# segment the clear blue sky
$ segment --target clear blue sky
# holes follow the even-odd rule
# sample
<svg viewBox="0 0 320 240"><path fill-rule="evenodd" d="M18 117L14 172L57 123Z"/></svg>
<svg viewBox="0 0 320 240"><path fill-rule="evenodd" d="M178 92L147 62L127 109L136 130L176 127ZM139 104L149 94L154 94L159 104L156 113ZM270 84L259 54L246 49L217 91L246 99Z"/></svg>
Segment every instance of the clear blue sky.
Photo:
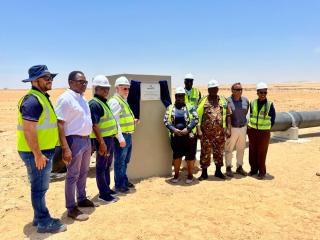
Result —
<svg viewBox="0 0 320 240"><path fill-rule="evenodd" d="M38 64L46 64L51 71L59 73L53 87L66 87L68 73L73 70L82 70L90 81L95 74L138 73L172 75L174 85L182 85L184 73L192 72L196 77L195 84L203 85L213 77L223 83L229 83L237 81L254 83L258 81L275 82L298 81L320 81L320 0L314 0L229 0L193 1L183 0L145 1L134 0L122 1L65 1L60 0L44 1L19 1L2 1L0 9L0 88L23 88L27 86L19 81L27 77L27 71L30 66Z"/></svg>

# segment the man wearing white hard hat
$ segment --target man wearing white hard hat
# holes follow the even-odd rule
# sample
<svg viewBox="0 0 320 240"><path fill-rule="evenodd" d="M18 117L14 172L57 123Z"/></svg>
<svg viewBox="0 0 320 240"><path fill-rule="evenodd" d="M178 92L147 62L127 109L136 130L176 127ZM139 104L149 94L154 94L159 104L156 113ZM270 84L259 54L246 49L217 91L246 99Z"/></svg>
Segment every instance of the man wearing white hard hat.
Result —
<svg viewBox="0 0 320 240"><path fill-rule="evenodd" d="M129 93L130 85L129 81L126 77L122 76L116 79L115 84L116 92L113 97L109 99L108 103L115 118L117 122L118 130L115 141L114 165L115 177L115 191L122 193L128 193L130 190L130 188L134 188L134 184L129 181L127 175L127 166L129 162L131 157L132 147L132 135L135 130L135 123L136 121L133 113L127 101Z"/></svg>
<svg viewBox="0 0 320 240"><path fill-rule="evenodd" d="M168 128L171 145L173 152L173 162L175 174L171 181L173 183L177 183L179 180L179 171L183 155L187 163L188 177L187 175L186 183L188 184L192 183L193 179L193 169L196 152L194 147L196 139L195 132L196 134L196 126L198 123L198 116L196 111L194 107L187 103L185 103L185 90L181 87L177 87L175 95L175 103L169 106L168 105L164 119L164 125Z"/></svg>
<svg viewBox="0 0 320 240"><path fill-rule="evenodd" d="M199 179L200 181L208 179L207 169L210 165L211 158L211 154L213 155L213 159L216 166L215 176L221 179L225 179L227 177L221 172L221 168L223 165L223 154L225 146L225 137L230 137L231 131L230 109L227 104L227 100L222 95L218 95L219 88L219 83L215 80L211 80L208 84L208 96L206 96L201 100L197 109L198 114L199 118L199 123L197 127L198 135L201 141L201 147L200 164L202 169L202 173Z"/></svg>
<svg viewBox="0 0 320 240"><path fill-rule="evenodd" d="M98 75L93 78L92 86L93 84L94 95L93 99L89 101L89 105L91 113L92 125L93 123L92 132L89 137L93 140L93 146L95 146L96 152L96 178L97 186L99 191L99 195L98 200L109 203L110 202L114 202L118 199L115 197L116 193L110 187L110 165L111 167L114 151L114 137L118 132L117 123L107 102L107 97L111 86L106 76L102 75Z"/></svg>
<svg viewBox="0 0 320 240"><path fill-rule="evenodd" d="M189 104L196 109L201 98L201 93L198 88L193 87L194 79L194 78L193 74L189 73L187 73L184 78L185 92L185 103L188 104ZM194 146L193 146L195 150L193 151L197 151L197 139L194 143Z"/></svg>
<svg viewBox="0 0 320 240"><path fill-rule="evenodd" d="M187 103L191 105L196 108L201 98L201 93L198 88L193 87L194 76L190 73L186 74L184 79L185 91L185 103Z"/></svg>
<svg viewBox="0 0 320 240"><path fill-rule="evenodd" d="M258 99L253 100L250 104L250 117L247 131L249 139L249 161L251 169L248 175L252 176L253 175L258 174L258 179L264 179L266 172L266 166L265 162L269 144L270 134L270 130L274 124L276 113L273 103L267 99L268 87L266 83L261 82L257 84L256 90L257 90Z"/></svg>

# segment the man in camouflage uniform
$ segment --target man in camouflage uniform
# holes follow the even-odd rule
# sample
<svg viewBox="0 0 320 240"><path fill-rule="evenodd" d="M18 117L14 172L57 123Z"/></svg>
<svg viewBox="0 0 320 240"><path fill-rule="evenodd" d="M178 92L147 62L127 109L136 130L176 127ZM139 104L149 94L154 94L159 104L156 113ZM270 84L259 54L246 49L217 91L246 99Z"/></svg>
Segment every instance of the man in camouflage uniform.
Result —
<svg viewBox="0 0 320 240"><path fill-rule="evenodd" d="M199 104L197 111L199 116L198 135L201 140L201 147L200 164L202 169L202 173L199 179L200 181L204 180L208 178L207 169L210 165L211 153L213 154L213 159L216 166L215 176L222 179L226 178L224 174L221 172L221 168L223 165L223 155L225 144L225 136L230 137L231 129L230 109L228 107L226 99L222 96L217 95L219 88L218 90L219 83L215 80L211 80L208 84L208 91L209 95L203 98Z"/></svg>

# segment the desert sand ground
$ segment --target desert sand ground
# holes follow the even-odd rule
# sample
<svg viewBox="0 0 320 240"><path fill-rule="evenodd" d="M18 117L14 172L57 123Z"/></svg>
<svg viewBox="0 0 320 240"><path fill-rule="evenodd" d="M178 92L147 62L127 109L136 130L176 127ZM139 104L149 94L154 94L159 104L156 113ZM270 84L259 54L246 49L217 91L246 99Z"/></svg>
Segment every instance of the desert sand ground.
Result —
<svg viewBox="0 0 320 240"><path fill-rule="evenodd" d="M17 101L27 90L0 90L0 136L1 140L0 151L0 202L0 239L14 240L19 239L138 239L249 239L320 239L320 178L315 175L316 171L320 171L320 127L300 130L300 142L271 141L267 158L268 177L263 182L251 177L237 177L225 181L221 181L212 176L215 167L209 167L209 181L200 182L196 181L190 186L185 185L183 180L176 185L168 184L168 178L155 177L136 182L136 192L121 196L117 203L102 206L90 211L90 219L85 222L75 222L66 217L63 180L51 183L47 196L47 204L53 217L61 217L63 222L68 225L68 231L57 234L38 234L31 223L33 213L30 201L30 190L25 167L16 152L16 130ZM308 111L319 110L320 83L274 84L269 90L268 98L275 102L277 111ZM97 198L94 168L90 168L87 184L87 192L90 197ZM255 95L254 85L247 85L243 94L252 99ZM59 89L50 92L53 102L64 89ZM246 149L244 169L249 171L248 156L248 149ZM221 93L229 95L229 86L221 86ZM86 94L89 99L91 91L87 90ZM205 87L201 90L205 94Z"/></svg>

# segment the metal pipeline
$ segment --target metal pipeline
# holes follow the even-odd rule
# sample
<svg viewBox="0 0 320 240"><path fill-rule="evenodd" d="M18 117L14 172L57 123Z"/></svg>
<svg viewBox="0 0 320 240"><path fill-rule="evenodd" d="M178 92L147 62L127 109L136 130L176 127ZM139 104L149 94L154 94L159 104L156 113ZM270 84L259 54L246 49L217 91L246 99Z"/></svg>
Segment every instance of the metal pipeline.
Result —
<svg viewBox="0 0 320 240"><path fill-rule="evenodd" d="M320 111L314 111L310 112L304 111L306 112L278 112L276 115L275 123L271 130L272 131L284 131L292 127L304 128L315 127L320 126Z"/></svg>

